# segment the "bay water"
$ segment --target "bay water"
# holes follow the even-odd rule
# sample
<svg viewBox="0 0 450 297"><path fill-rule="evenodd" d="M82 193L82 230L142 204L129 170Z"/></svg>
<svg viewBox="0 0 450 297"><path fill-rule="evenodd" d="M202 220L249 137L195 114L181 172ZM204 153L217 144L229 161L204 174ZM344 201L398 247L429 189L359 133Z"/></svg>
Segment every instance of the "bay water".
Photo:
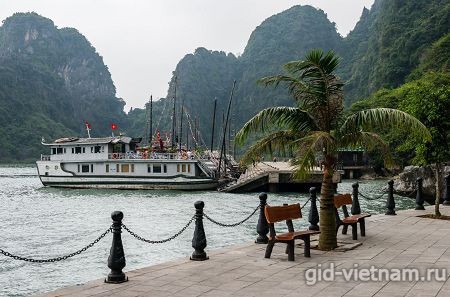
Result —
<svg viewBox="0 0 450 297"><path fill-rule="evenodd" d="M169 191L136 191L116 190L64 189L43 187L38 177L34 166L9 166L0 166L0 240L0 249L16 255L38 259L51 258L66 255L82 248L94 240L111 225L111 212L119 210L124 213L124 224L139 235L150 240L166 239L182 229L195 213L194 202L200 200L205 202L204 212L217 221L228 223L235 223L247 217L259 204L258 193L232 194L209 191L193 192ZM26 262L13 259L0 254L0 296L28 296L82 283L92 280L106 277L109 272L107 263L112 237L109 233L105 238L83 253L63 261L43 264ZM192 239L194 224L191 224L184 233L168 243L160 244L150 244L139 241L124 231L122 236L126 258L125 272L182 257L188 257L192 252ZM229 228L221 227L204 220L207 243L206 252L219 248L247 242L253 242L257 236L256 227L259 211L254 216L240 226ZM373 181L360 181L360 192L373 199L360 198L361 210L375 214L385 212L386 195L378 199L388 180L375 180ZM268 203L274 205L286 203L306 203L310 194L290 193L268 193ZM396 210L415 207L413 199L396 196ZM337 186L340 193L351 193L353 180L345 180ZM308 226L307 217L309 209L308 203L303 210L304 219L294 224L297 228Z"/></svg>

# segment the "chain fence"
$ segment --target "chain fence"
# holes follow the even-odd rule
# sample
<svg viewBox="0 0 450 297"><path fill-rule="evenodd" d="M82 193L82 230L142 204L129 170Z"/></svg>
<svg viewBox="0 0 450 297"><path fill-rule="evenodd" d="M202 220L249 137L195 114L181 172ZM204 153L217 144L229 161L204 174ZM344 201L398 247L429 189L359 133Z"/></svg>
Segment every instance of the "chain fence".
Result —
<svg viewBox="0 0 450 297"><path fill-rule="evenodd" d="M383 196L387 194L387 192L382 193L382 194L375 197L372 197L365 195L359 191L358 190L359 195L367 200L378 200L382 198Z"/></svg>
<svg viewBox="0 0 450 297"><path fill-rule="evenodd" d="M124 224L122 224L122 227L131 235L135 238L139 240L150 244L160 244L168 242L174 239L183 233L192 223L195 218L195 215L194 215L183 228L172 236L166 239L160 240L150 240L142 237L137 234L131 230Z"/></svg>
<svg viewBox="0 0 450 297"><path fill-rule="evenodd" d="M78 255L87 250L93 246L101 240L109 233L112 231L112 228L110 227L92 242L86 246L74 252L67 255L48 259L37 259L31 258L15 255L6 251L2 249L0 249L0 253L7 257L14 258L12 259L36 263L50 263L62 261L72 257Z"/></svg>
<svg viewBox="0 0 450 297"><path fill-rule="evenodd" d="M236 223L232 224L230 224L219 222L213 219L206 214L204 212L203 216L207 219L213 223L222 227L235 227L242 224L247 221L256 213L259 208L260 210L260 206L258 205L250 215L244 219Z"/></svg>

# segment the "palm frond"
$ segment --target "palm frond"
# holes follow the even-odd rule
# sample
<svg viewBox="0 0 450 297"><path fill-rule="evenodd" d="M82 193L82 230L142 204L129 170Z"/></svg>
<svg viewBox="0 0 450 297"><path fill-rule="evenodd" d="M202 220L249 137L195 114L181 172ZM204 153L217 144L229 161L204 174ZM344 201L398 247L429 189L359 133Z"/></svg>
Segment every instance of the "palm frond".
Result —
<svg viewBox="0 0 450 297"><path fill-rule="evenodd" d="M357 131L359 132L350 133L342 136L339 142L339 146L346 148L356 148L361 147L365 149L366 151L370 151L380 147L382 153L385 165L387 168L392 167L393 163L393 158L388 144L376 133L371 132Z"/></svg>
<svg viewBox="0 0 450 297"><path fill-rule="evenodd" d="M294 140L303 135L300 132L288 130L282 130L270 134L258 141L249 148L241 159L241 164L247 164L261 156L267 154L271 155L275 151L279 152L283 154L290 154L295 148Z"/></svg>
<svg viewBox="0 0 450 297"><path fill-rule="evenodd" d="M326 132L322 131L313 131L306 136L295 141L294 144L298 149L295 157L292 162L292 165L297 166L297 168L294 174L294 178L302 179L306 177L313 169L316 165L316 156L318 153L333 154L336 150L336 142L332 135Z"/></svg>
<svg viewBox="0 0 450 297"><path fill-rule="evenodd" d="M419 120L405 112L399 110L387 108L374 108L360 111L348 117L347 118L339 129L339 133L342 135L353 133L360 131L374 131L378 129L386 128L409 131L414 134L425 139L427 141L431 141L431 135L426 126L419 121Z"/></svg>
<svg viewBox="0 0 450 297"><path fill-rule="evenodd" d="M269 128L280 127L287 128L294 131L308 131L313 130L316 126L313 120L308 113L297 108L291 107L270 107L272 108L267 108L261 111L246 123L236 135L235 139L236 143L242 145L245 141L251 132L266 132Z"/></svg>

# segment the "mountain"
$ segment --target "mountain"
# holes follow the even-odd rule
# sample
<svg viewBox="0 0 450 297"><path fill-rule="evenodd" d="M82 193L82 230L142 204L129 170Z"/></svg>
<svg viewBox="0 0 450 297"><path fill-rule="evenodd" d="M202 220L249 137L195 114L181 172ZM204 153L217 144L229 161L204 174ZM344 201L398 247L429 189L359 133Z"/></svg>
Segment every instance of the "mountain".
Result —
<svg viewBox="0 0 450 297"><path fill-rule="evenodd" d="M418 66L424 53L435 42L450 31L450 2L446 0L434 0L430 1L416 0L375 0L371 10L364 9L360 20L355 27L344 40L340 52L343 58L340 73L342 77L347 83L345 89L346 103L348 105L358 99L364 98L381 88L392 88L397 87L404 83L409 74Z"/></svg>
<svg viewBox="0 0 450 297"><path fill-rule="evenodd" d="M49 139L72 135L79 136L84 134L84 121L89 121L93 128L92 135L105 135L109 130L109 123L114 122L126 126L126 115L123 111L125 102L114 95L116 91L109 70L104 64L102 58L83 35L73 28L58 29L51 20L34 13L16 13L4 21L0 29L0 132L3 136L1 140L0 160L5 161L34 159L42 152L41 137Z"/></svg>
<svg viewBox="0 0 450 297"><path fill-rule="evenodd" d="M186 55L178 64L173 74L166 99L154 104L158 110L163 110L162 105L168 105L162 127L166 127L170 132L173 100L175 92L175 77L177 77L176 91L177 95L176 109L179 113L182 99L187 111L190 115L191 123L185 123L194 130L194 118L198 116L202 138L199 142L209 145L211 140L213 101L217 98L217 109L215 135L215 144L219 143L222 120L226 112L233 82L237 81L230 117L231 129L233 133L239 129L243 123L249 119L260 110L268 106L292 104L286 91L282 88L274 89L256 85L256 81L261 77L276 74L282 71L281 65L304 56L309 49L314 48L333 49L339 47L342 38L336 31L335 24L329 21L325 13L310 6L303 6L299 5L270 17L254 30L241 57L236 57L232 54L199 48L192 54ZM133 126L144 126L142 114L144 110L134 110L133 115L135 119L142 122ZM181 117L177 114L177 120Z"/></svg>

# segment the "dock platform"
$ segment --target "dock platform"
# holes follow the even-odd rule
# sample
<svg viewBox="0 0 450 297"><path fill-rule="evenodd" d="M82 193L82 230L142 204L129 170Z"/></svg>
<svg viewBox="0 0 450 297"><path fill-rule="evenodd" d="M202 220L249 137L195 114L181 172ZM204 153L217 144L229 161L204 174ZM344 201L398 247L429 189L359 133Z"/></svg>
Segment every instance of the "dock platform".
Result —
<svg viewBox="0 0 450 297"><path fill-rule="evenodd" d="M309 177L303 180L295 180L292 176L294 169L289 162L260 162L254 165L249 165L246 171L236 180L220 188L219 191L224 192L230 192L234 193L262 191L272 192L289 191L308 191L311 186L320 188L322 180L323 173L320 167L314 168ZM338 184L341 180L341 173L337 170L333 178L333 183Z"/></svg>

